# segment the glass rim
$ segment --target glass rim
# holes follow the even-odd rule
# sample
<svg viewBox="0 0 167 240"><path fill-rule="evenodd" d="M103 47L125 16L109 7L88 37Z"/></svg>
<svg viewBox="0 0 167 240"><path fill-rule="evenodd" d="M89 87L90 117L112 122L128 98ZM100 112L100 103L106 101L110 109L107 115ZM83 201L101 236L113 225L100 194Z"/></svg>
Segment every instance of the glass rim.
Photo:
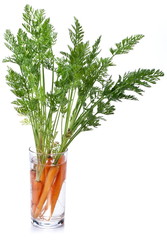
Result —
<svg viewBox="0 0 167 240"><path fill-rule="evenodd" d="M34 154L41 155L51 155L52 156L63 155L68 152L68 147L64 152L50 153L46 153L42 152L44 153L39 153L33 150L33 147L29 147L28 149L30 150L28 151Z"/></svg>

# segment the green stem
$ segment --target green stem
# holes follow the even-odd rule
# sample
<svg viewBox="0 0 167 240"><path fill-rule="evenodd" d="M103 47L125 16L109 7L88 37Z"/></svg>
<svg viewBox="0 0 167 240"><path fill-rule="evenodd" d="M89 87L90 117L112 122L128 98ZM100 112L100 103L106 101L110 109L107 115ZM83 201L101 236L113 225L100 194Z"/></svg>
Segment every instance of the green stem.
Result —
<svg viewBox="0 0 167 240"><path fill-rule="evenodd" d="M63 136L64 138L63 133L63 120L64 116L65 115L61 114L61 142L63 142Z"/></svg>
<svg viewBox="0 0 167 240"><path fill-rule="evenodd" d="M55 75L54 70L54 64L53 64L52 77L52 82L51 89L51 93L53 93L54 85L54 73Z"/></svg>
<svg viewBox="0 0 167 240"><path fill-rule="evenodd" d="M68 93L68 104L66 116L65 124L64 131L64 135L66 135L68 129L70 116L71 114L71 109L72 101L73 93L73 89L70 89Z"/></svg>

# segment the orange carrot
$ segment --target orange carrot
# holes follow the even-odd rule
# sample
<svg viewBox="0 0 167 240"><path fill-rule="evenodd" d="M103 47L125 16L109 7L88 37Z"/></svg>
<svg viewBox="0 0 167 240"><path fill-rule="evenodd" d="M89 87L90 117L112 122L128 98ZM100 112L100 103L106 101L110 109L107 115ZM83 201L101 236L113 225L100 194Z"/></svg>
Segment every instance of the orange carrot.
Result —
<svg viewBox="0 0 167 240"><path fill-rule="evenodd" d="M45 168L44 168L41 175L40 180L40 181L44 183L45 181Z"/></svg>
<svg viewBox="0 0 167 240"><path fill-rule="evenodd" d="M44 203L46 199L52 184L55 178L56 177L59 170L59 167L58 166L54 166L50 168L44 184L43 190L37 205L36 210L35 208L34 218L37 218L40 214Z"/></svg>
<svg viewBox="0 0 167 240"><path fill-rule="evenodd" d="M32 192L33 192L32 196L32 200L33 204L37 204L40 196L43 185L44 184L40 181L34 181L34 182L32 186Z"/></svg>
<svg viewBox="0 0 167 240"><path fill-rule="evenodd" d="M48 194L47 197L46 201L45 206L42 210L42 213L40 214L44 215L46 211L47 211L50 206L51 208L51 203L52 195L54 187L54 185L59 173L57 171L57 174L54 179ZM61 167L62 167L61 165L65 160L65 158L63 154L59 159L58 161L58 165L57 167L59 172ZM54 166L48 166L51 168Z"/></svg>
<svg viewBox="0 0 167 240"><path fill-rule="evenodd" d="M40 180L43 182L45 182L46 177L50 168L50 166L52 163L52 159L53 158L49 157L45 165L41 175Z"/></svg>
<svg viewBox="0 0 167 240"><path fill-rule="evenodd" d="M52 163L53 158L49 157L46 164L44 169L45 177L46 178Z"/></svg>
<svg viewBox="0 0 167 240"><path fill-rule="evenodd" d="M30 171L30 175L31 187L32 185L32 184L34 181L36 177L36 172L33 170Z"/></svg>
<svg viewBox="0 0 167 240"><path fill-rule="evenodd" d="M35 208L38 202L42 191L43 185L44 184L40 181L36 181L36 172L32 170L31 171L31 175L30 173L31 178L32 194L32 198L31 202L32 206L32 215L33 213Z"/></svg>
<svg viewBox="0 0 167 240"><path fill-rule="evenodd" d="M42 172L40 179L40 181L36 181L35 178L36 180L36 173L35 171L31 171L31 176L32 192L32 215L34 215L36 208L37 205L41 195L43 188L46 177L50 167L52 158L50 158L52 157L48 158L47 162Z"/></svg>
<svg viewBox="0 0 167 240"><path fill-rule="evenodd" d="M47 211L49 207L51 207L53 201L52 198L53 198L55 194L53 194L53 190L56 188L54 187L58 188L54 185L56 185L56 182L59 174L58 173L54 180L49 192L47 197L47 201L44 209L43 214ZM62 169L62 165L65 161L65 158L63 154L59 159L58 163L59 167L59 171L60 172L61 167Z"/></svg>
<svg viewBox="0 0 167 240"><path fill-rule="evenodd" d="M59 196L62 186L66 177L66 162L64 163L60 166L60 169L56 179L53 185L52 186L52 190L51 201L50 199L51 203L51 208L50 217L52 216L53 212Z"/></svg>

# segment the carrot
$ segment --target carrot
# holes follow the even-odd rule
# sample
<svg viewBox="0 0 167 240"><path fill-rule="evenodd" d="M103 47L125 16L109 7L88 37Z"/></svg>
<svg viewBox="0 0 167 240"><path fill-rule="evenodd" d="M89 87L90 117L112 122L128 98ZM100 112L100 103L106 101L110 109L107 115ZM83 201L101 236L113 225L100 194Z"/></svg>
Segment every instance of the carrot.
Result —
<svg viewBox="0 0 167 240"><path fill-rule="evenodd" d="M53 158L51 157L49 157L47 161L46 165L44 169L45 178L46 178L52 163Z"/></svg>
<svg viewBox="0 0 167 240"><path fill-rule="evenodd" d="M37 218L40 214L44 203L46 199L52 184L55 178L56 177L59 170L59 167L58 166L54 166L50 168L44 184L43 190L37 205L36 210L35 208L34 218Z"/></svg>
<svg viewBox="0 0 167 240"><path fill-rule="evenodd" d="M51 203L51 206L50 219L54 211L54 209L58 199L62 186L66 177L66 162L64 163L60 166L60 169L56 179L53 185L52 186L52 190L51 201L50 199Z"/></svg>
<svg viewBox="0 0 167 240"><path fill-rule="evenodd" d="M35 178L36 180L36 173L35 171L31 171L31 176L32 192L32 215L34 215L36 208L36 207L38 203L43 189L44 183L50 167L52 158L50 158L52 157L48 158L47 162L42 172L40 179L40 181L36 181Z"/></svg>
<svg viewBox="0 0 167 240"><path fill-rule="evenodd" d="M30 175L31 177L32 194L32 198L31 202L32 206L32 215L33 213L35 208L38 202L42 191L43 185L44 184L40 181L36 181L36 172L32 170L31 171Z"/></svg>
<svg viewBox="0 0 167 240"><path fill-rule="evenodd" d="M44 183L45 181L45 168L44 168L41 175L40 180L40 181Z"/></svg>
<svg viewBox="0 0 167 240"><path fill-rule="evenodd" d="M45 182L46 177L50 168L51 163L52 165L52 160L53 160L50 156L47 161L47 163L46 163L41 175L40 180L43 182Z"/></svg>
<svg viewBox="0 0 167 240"><path fill-rule="evenodd" d="M59 172L62 166L63 165L59 165L62 164L65 160L65 159L63 155L59 158L58 162L58 166L54 166L54 168L56 167L58 171L56 175L55 174L54 179L52 183L51 184L50 190L49 191L47 195L47 199L41 204L44 205L44 202L46 201L45 207L42 209L41 206L40 206L41 210L39 210L37 211L39 212L37 212L39 216L40 212L42 210L42 214L43 216L45 213L51 205L52 199L52 195L54 187L55 189L54 185L57 179L58 175L60 175ZM50 172L52 167L53 169L53 166L50 166L50 170L49 170ZM37 216L36 214L35 216Z"/></svg>
<svg viewBox="0 0 167 240"><path fill-rule="evenodd" d="M54 183L53 183L48 194L46 201L45 207L44 207L42 215L44 215L46 211L50 208L51 204L52 191L52 187ZM57 175L58 175L58 174L57 173ZM55 177L55 179L56 179L56 178ZM55 180L54 181L55 183Z"/></svg>
<svg viewBox="0 0 167 240"><path fill-rule="evenodd" d="M34 181L36 177L36 172L33 170L30 171L30 175L31 187L32 185L32 184Z"/></svg>
<svg viewBox="0 0 167 240"><path fill-rule="evenodd" d="M34 181L33 185L32 186L32 192L33 192L32 196L32 200L33 204L37 204L40 196L41 195L41 191L43 186L43 183L40 181Z"/></svg>

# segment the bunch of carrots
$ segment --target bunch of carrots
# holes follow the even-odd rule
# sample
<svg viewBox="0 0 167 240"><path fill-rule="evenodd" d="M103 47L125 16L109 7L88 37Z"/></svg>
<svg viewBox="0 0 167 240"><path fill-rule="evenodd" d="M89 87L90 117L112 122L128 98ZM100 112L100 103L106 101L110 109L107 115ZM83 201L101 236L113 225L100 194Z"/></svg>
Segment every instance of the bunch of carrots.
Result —
<svg viewBox="0 0 167 240"><path fill-rule="evenodd" d="M36 165L36 169L31 170L30 175L31 179L32 193L31 207L32 211L32 217L36 219L37 218L43 218L45 212L49 210L50 211L50 215L48 220L50 220L54 211L57 202L60 194L61 189L66 177L66 165L65 156L63 155L62 154L58 161L58 165L54 165L52 164L53 160L52 157L48 157L48 158L45 165L44 165L42 173L40 177L40 180L38 182L36 177L38 164Z"/></svg>

